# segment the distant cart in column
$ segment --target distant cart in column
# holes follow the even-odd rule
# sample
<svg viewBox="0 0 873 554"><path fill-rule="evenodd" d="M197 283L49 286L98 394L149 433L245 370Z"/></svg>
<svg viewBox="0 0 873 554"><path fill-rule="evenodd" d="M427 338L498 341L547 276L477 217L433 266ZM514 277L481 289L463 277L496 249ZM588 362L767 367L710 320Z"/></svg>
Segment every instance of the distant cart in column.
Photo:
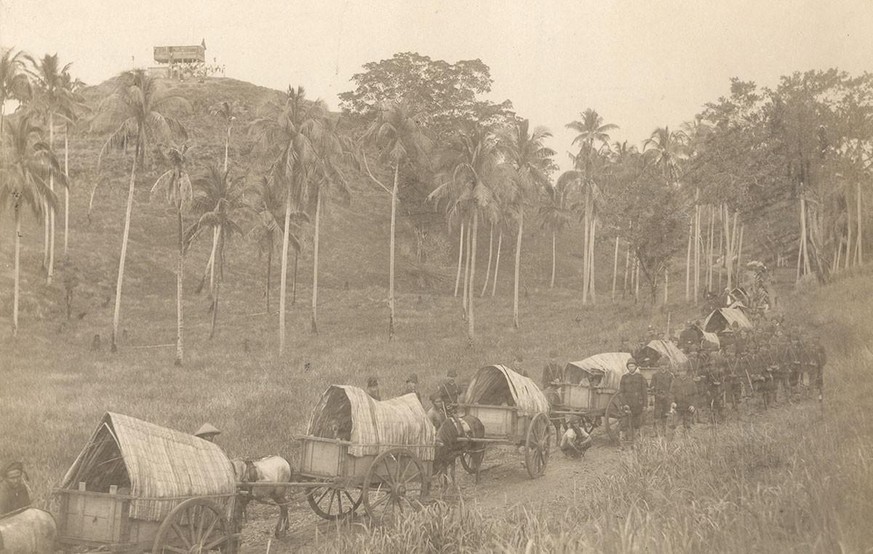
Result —
<svg viewBox="0 0 873 554"><path fill-rule="evenodd" d="M458 439L470 442L471 446L461 458L462 464L469 473L478 472L485 454L485 447L489 445L511 445L524 448L526 470L532 479L543 475L547 466L554 433L549 417L550 406L546 397L534 381L503 365L491 365L480 369L470 383L464 396L464 403L459 405L459 413L476 417L484 425L485 438L469 439Z"/></svg>
<svg viewBox="0 0 873 554"><path fill-rule="evenodd" d="M332 385L323 394L310 417L307 435L301 438L300 486L307 487L307 500L314 512L323 518L332 520L351 516L362 507L374 520L386 521L399 513L417 509L428 497L435 446L435 430L416 395L409 394L383 401L376 401L365 391L357 387Z"/></svg>

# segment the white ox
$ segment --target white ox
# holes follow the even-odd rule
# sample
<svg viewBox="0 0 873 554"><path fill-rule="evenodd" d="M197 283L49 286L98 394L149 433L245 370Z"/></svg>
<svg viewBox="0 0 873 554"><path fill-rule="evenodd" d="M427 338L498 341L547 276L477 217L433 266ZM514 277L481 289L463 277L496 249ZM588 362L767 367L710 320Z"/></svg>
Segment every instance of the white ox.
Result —
<svg viewBox="0 0 873 554"><path fill-rule="evenodd" d="M290 463L283 457L276 455L272 455L255 460L243 460L237 459L231 461L237 480L243 483L267 482L272 483L291 483L293 473ZM282 537L288 529L288 502L287 497L288 487L279 485L252 485L248 484L241 487L242 491L248 493L241 498L240 509L244 515L248 502L252 499L266 503L271 500L281 509L275 530L275 537Z"/></svg>

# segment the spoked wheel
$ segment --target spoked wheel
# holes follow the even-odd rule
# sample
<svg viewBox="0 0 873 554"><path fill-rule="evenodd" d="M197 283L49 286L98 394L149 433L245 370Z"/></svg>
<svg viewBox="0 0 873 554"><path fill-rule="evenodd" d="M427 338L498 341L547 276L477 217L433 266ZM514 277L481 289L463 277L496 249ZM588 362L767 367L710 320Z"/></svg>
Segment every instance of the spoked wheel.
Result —
<svg viewBox="0 0 873 554"><path fill-rule="evenodd" d="M155 537L152 553L167 553L190 554L212 551L221 551L227 553L237 552L237 536L233 531L225 515L225 509L211 500L202 498L193 498L184 501L171 511L161 524Z"/></svg>
<svg viewBox="0 0 873 554"><path fill-rule="evenodd" d="M528 427L526 440L525 459L526 468L531 478L535 479L543 475L549 458L551 443L551 423L547 415L541 412L535 415Z"/></svg>
<svg viewBox="0 0 873 554"><path fill-rule="evenodd" d="M610 399L605 410L604 423L608 436L613 443L618 443L620 439L620 434L623 420L626 416L623 411L624 403L620 393L615 393Z"/></svg>
<svg viewBox="0 0 873 554"><path fill-rule="evenodd" d="M307 501L314 512L319 516L327 520L336 520L351 516L361 504L362 498L362 494L361 490L351 489L353 490L340 489L328 486L319 486L309 489L307 495Z"/></svg>
<svg viewBox="0 0 873 554"><path fill-rule="evenodd" d="M366 475L362 493L365 509L372 519L381 523L390 523L399 514L416 510L422 506L422 498L427 492L428 476L418 458L405 449L395 448L380 454L371 465Z"/></svg>
<svg viewBox="0 0 873 554"><path fill-rule="evenodd" d="M485 453L485 445L478 445L474 442L470 442L470 450L465 450L460 457L461 465L467 473L475 475L480 469Z"/></svg>

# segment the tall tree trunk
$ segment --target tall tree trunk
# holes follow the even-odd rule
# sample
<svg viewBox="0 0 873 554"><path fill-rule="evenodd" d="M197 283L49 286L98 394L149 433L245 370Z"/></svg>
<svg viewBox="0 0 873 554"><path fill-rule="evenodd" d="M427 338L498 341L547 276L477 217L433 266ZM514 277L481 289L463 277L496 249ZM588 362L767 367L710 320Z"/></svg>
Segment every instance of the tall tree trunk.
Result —
<svg viewBox="0 0 873 554"><path fill-rule="evenodd" d="M556 231L552 230L552 260L551 269L550 288L554 288L555 279L556 261Z"/></svg>
<svg viewBox="0 0 873 554"><path fill-rule="evenodd" d="M499 230L497 250L493 278L491 296L494 297L495 295L497 283L499 266L501 252L502 248L502 244L503 230L501 229Z"/></svg>
<svg viewBox="0 0 873 554"><path fill-rule="evenodd" d="M176 303L177 311L177 339L174 365L180 368L183 364L183 283L184 251L183 224L181 205L181 200L177 204L177 218L178 250L178 261L176 285L177 285Z"/></svg>
<svg viewBox="0 0 873 554"><path fill-rule="evenodd" d="M638 301L639 297L640 281L640 265L639 260L637 257L634 262L635 267L634 276L635 289L634 291L635 301Z"/></svg>
<svg viewBox="0 0 873 554"><path fill-rule="evenodd" d="M744 225L740 225L739 242L737 249L736 274L736 283L738 287L742 286L741 277L741 259L743 247L744 229Z"/></svg>
<svg viewBox="0 0 873 554"><path fill-rule="evenodd" d="M214 297L215 279L215 264L217 253L216 255L220 230L217 227L213 229L213 245L208 263L210 278L210 295Z"/></svg>
<svg viewBox="0 0 873 554"><path fill-rule="evenodd" d="M519 225L516 242L515 262L514 273L514 285L513 308L513 322L514 328L519 329L519 292L520 270L520 256L523 233L523 207L520 207L519 216Z"/></svg>
<svg viewBox="0 0 873 554"><path fill-rule="evenodd" d="M694 246L694 303L698 302L699 298L700 272L700 232L701 228L700 224L701 214L701 207L699 203L699 188L697 188L695 194L695 218L694 225L695 229Z"/></svg>
<svg viewBox="0 0 873 554"><path fill-rule="evenodd" d="M285 312L286 302L287 267L288 257L289 237L291 213L292 207L291 205L292 195L290 190L286 195L285 217L283 231L283 240L281 266L280 285L279 328L279 356L281 357L284 353L286 334L285 330L286 316Z"/></svg>
<svg viewBox="0 0 873 554"><path fill-rule="evenodd" d="M18 199L14 207L15 228L14 263L14 289L13 310L12 333L13 337L17 336L18 328L20 277L20 259L21 225L20 199Z"/></svg>
<svg viewBox="0 0 873 554"><path fill-rule="evenodd" d="M712 292L713 286L713 265L714 261L713 258L714 236L715 214L714 206L710 205L709 208L710 219L708 243L707 268L707 291Z"/></svg>
<svg viewBox="0 0 873 554"><path fill-rule="evenodd" d="M584 228L583 249L583 269L582 267L583 277L582 304L587 305L589 288L588 283L590 275L588 264L590 263L589 254L589 245L590 219L589 215L590 207L589 188L586 184L586 190L584 212L584 220L583 224Z"/></svg>
<svg viewBox="0 0 873 554"><path fill-rule="evenodd" d="M48 244L47 279L47 284L51 284L53 279L54 269L54 251L55 229L55 209L50 204L46 203L47 208L48 232ZM53 150L54 125L53 124L53 112L49 112L49 148ZM49 185L52 192L54 191L54 172L51 172L49 178Z"/></svg>
<svg viewBox="0 0 873 554"><path fill-rule="evenodd" d="M665 267L664 272L664 277L665 281L664 286L664 305L665 307L668 303L669 277L669 271L667 267Z"/></svg>
<svg viewBox="0 0 873 554"><path fill-rule="evenodd" d="M475 265L477 244L478 222L478 209L474 207L471 233L471 257L469 281L470 285L468 290L469 294L467 308L468 340L472 342L475 338L475 328L473 290L472 284L475 277Z"/></svg>
<svg viewBox="0 0 873 554"><path fill-rule="evenodd" d="M226 135L225 146L225 152L223 169L226 175L228 170L229 148L229 140L231 129L231 125L229 125L227 129Z"/></svg>
<svg viewBox="0 0 873 554"><path fill-rule="evenodd" d="M835 249L833 262L832 263L832 273L836 273L840 267L841 256L843 248L843 238L844 237L840 236L837 242L837 248Z"/></svg>
<svg viewBox="0 0 873 554"><path fill-rule="evenodd" d="M619 238L617 235L615 241L614 258L614 262L612 284L612 302L615 303L615 297L617 278L617 270L619 246Z"/></svg>
<svg viewBox="0 0 873 554"><path fill-rule="evenodd" d="M863 265L863 238L862 215L862 206L861 185L860 180L857 184L857 229L856 237L857 242L856 253L857 265Z"/></svg>
<svg viewBox="0 0 873 554"><path fill-rule="evenodd" d="M463 287L463 296L462 305L464 316L466 322L469 291L471 287L470 282L471 253L472 245L472 223L471 226L467 233L467 242L465 254L464 280Z"/></svg>
<svg viewBox="0 0 873 554"><path fill-rule="evenodd" d="M464 232L465 226L463 220L460 227L459 238L459 242L458 263L456 277L456 281L454 291L454 295L456 298L458 293L460 282L461 272L463 264L464 242Z"/></svg>
<svg viewBox="0 0 873 554"><path fill-rule="evenodd" d="M313 242L313 278L311 304L311 333L318 335L317 318L318 273L319 259L320 216L322 201L320 187L316 189L316 196L315 200L316 206ZM393 309L393 272L392 270L389 297L389 303ZM393 238L393 216L392 218L392 240ZM391 259L393 270L393 248Z"/></svg>
<svg viewBox="0 0 873 554"><path fill-rule="evenodd" d="M804 196L801 196L800 200L801 212L801 245L803 264L803 274L807 274L811 272L811 266L809 261L808 246L807 248L808 238L806 204Z"/></svg>
<svg viewBox="0 0 873 554"><path fill-rule="evenodd" d="M588 292L591 297L591 304L597 304L597 295L594 277L594 268L597 266L594 258L594 250L595 238L597 235L597 217L595 216L591 218L591 235L589 236L588 255Z"/></svg>
<svg viewBox="0 0 873 554"><path fill-rule="evenodd" d="M64 235L63 252L64 258L66 261L68 254L69 222L69 185L70 187L68 168L69 159L68 136L68 124L64 123L64 174L66 183L64 190L65 195L64 206Z"/></svg>
<svg viewBox="0 0 873 554"><path fill-rule="evenodd" d="M392 190L391 203L390 253L389 254L389 293L388 297L389 313L388 340L393 340L395 327L395 294L394 290L395 272L395 243L396 221L396 207L399 177L399 163L395 163L394 181Z"/></svg>
<svg viewBox="0 0 873 554"><path fill-rule="evenodd" d="M138 138L131 171L124 223L122 242L116 286L116 292L113 322L113 328L111 340L111 352L117 352L117 345L118 329L120 317L120 306L124 273L129 234L135 183L138 153L141 146Z"/></svg>
<svg viewBox="0 0 873 554"><path fill-rule="evenodd" d="M490 227L489 239L489 243L488 262L486 268L486 274L484 280L483 286L479 297L484 297L486 292L490 277L492 257L493 255L493 236L494 224L492 220Z"/></svg>
<svg viewBox="0 0 873 554"><path fill-rule="evenodd" d="M630 268L631 267L630 260L630 252L631 248L629 243L626 250L625 263L625 267L623 281L623 289L622 298L624 298L626 293L628 290L628 280ZM632 281L632 275L631 278Z"/></svg>
<svg viewBox="0 0 873 554"><path fill-rule="evenodd" d="M267 255L267 266L265 288L265 305L266 313L269 314L270 310L271 275L272 264L273 244L271 237L270 244L270 248Z"/></svg>
<svg viewBox="0 0 873 554"><path fill-rule="evenodd" d="M725 254L723 246L724 238L724 206L722 203L719 207L719 216L721 219L719 226L718 224L719 234L718 252L722 257L722 262L718 269L718 289L721 293L723 273L722 268L725 262L724 254Z"/></svg>
<svg viewBox="0 0 873 554"><path fill-rule="evenodd" d="M298 275L299 257L300 253L295 247L294 254L293 266L292 281L292 293L291 304L296 306L296 301L298 285Z"/></svg>
<svg viewBox="0 0 873 554"><path fill-rule="evenodd" d="M847 247L845 263L845 269L849 268L853 260L851 256L852 249L854 245L852 231L853 226L852 219L852 211L850 195L848 193L845 198L846 204L846 214L847 242L846 240Z"/></svg>
<svg viewBox="0 0 873 554"><path fill-rule="evenodd" d="M224 241L223 233L219 230L218 248L217 248L215 264L218 268L218 276L215 282L212 305L212 314L209 338L210 340L214 337L217 325L217 320L219 308L219 304L220 288L223 277L223 263Z"/></svg>
<svg viewBox="0 0 873 554"><path fill-rule="evenodd" d="M686 272L685 295L685 302L691 302L691 259L693 235L692 229L693 223L693 218L689 223L688 239L686 257Z"/></svg>

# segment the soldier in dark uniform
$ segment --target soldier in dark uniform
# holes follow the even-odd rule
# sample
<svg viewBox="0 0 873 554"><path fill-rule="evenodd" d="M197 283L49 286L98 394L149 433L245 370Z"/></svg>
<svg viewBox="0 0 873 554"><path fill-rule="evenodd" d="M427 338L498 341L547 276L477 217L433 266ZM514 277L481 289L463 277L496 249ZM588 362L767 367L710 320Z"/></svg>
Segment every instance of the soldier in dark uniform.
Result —
<svg viewBox="0 0 873 554"><path fill-rule="evenodd" d="M724 383L726 396L733 410L735 411L739 410L739 405L741 400L742 386L740 361L738 357L734 346L728 346L725 353L724 360Z"/></svg>
<svg viewBox="0 0 873 554"><path fill-rule="evenodd" d="M675 376L672 384L673 400L673 406L682 423L683 428L687 430L690 429L696 409L695 409L697 392L696 385L690 372L680 372Z"/></svg>
<svg viewBox="0 0 873 554"><path fill-rule="evenodd" d="M715 352L710 358L708 370L706 374L707 395L708 403L710 410L710 417L713 422L721 422L723 417L724 393L724 382L725 360L723 355L719 352Z"/></svg>
<svg viewBox="0 0 873 554"><path fill-rule="evenodd" d="M686 327L681 332L679 336L678 347L687 354L691 349L699 343L699 337L698 330L696 329L692 320L686 321Z"/></svg>
<svg viewBox="0 0 873 554"><path fill-rule="evenodd" d="M648 403L648 385L644 377L639 372L639 367L636 361L632 358L626 362L627 372L621 377L619 389L624 405L624 409L629 414L628 421L627 438L631 441L635 439L641 427L643 413Z"/></svg>
<svg viewBox="0 0 873 554"><path fill-rule="evenodd" d="M550 386L555 380L563 381L563 368L557 363L557 353L554 349L549 352L549 361L544 368L543 373L542 382L543 388Z"/></svg>
<svg viewBox="0 0 873 554"><path fill-rule="evenodd" d="M666 433L666 421L672 401L672 388L674 377L670 370L668 361L662 358L659 362L657 372L652 376L650 384L654 395L654 419L653 424L657 433Z"/></svg>

